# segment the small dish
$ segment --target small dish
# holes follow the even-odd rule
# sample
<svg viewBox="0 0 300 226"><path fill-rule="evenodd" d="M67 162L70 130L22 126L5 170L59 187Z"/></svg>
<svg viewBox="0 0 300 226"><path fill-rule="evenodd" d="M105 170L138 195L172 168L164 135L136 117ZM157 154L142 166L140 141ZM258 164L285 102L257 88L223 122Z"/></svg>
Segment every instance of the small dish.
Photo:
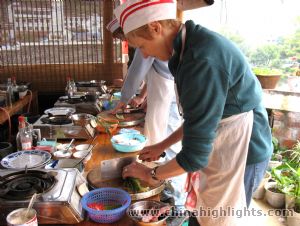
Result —
<svg viewBox="0 0 300 226"><path fill-rule="evenodd" d="M90 159L91 155L88 150L81 150L83 151L78 151L73 153L73 157L79 159L85 158L85 161L88 161Z"/></svg>
<svg viewBox="0 0 300 226"><path fill-rule="evenodd" d="M63 150L61 151L67 150L67 149L69 145L69 143L64 143L66 144L59 143L58 145L57 143L56 149L59 150ZM69 147L69 151L73 150L74 149L74 145L71 145L70 149Z"/></svg>
<svg viewBox="0 0 300 226"><path fill-rule="evenodd" d="M81 145L77 145L76 144L75 149L77 152L80 151L89 151L93 146L94 145L84 144L79 144Z"/></svg>
<svg viewBox="0 0 300 226"><path fill-rule="evenodd" d="M54 153L53 155L57 158L70 158L72 154L70 151L66 152L64 150L60 150L55 152Z"/></svg>

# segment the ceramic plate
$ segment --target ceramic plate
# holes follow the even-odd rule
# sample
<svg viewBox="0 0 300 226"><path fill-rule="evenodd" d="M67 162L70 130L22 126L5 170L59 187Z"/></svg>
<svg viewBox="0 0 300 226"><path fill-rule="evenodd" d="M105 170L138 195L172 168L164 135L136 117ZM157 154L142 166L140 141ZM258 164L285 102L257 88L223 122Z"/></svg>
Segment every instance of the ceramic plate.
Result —
<svg viewBox="0 0 300 226"><path fill-rule="evenodd" d="M11 154L2 159L1 164L3 167L11 169L24 169L27 164L27 169L31 168L36 168L44 165L51 159L51 155L49 152L38 150L30 150L26 151L19 151Z"/></svg>
<svg viewBox="0 0 300 226"><path fill-rule="evenodd" d="M50 114L54 116L59 115L66 115L75 113L75 109L74 108L62 107L54 107L56 108L52 108L45 110L44 114L45 113L46 114Z"/></svg>

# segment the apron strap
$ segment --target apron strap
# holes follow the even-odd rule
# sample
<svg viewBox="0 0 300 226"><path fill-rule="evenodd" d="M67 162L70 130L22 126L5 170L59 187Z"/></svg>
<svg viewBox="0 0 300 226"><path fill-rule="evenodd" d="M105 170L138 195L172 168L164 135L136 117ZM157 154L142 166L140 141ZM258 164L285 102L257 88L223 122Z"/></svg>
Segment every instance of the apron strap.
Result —
<svg viewBox="0 0 300 226"><path fill-rule="evenodd" d="M182 24L180 28L181 32L181 40L182 42L180 54L180 58L179 63L182 61L183 53L185 48L186 32L186 28L185 24ZM178 90L175 82L174 81L174 86L176 97L176 102L178 107L178 111L181 117L183 114L183 109L179 99ZM175 51L173 48L173 55Z"/></svg>

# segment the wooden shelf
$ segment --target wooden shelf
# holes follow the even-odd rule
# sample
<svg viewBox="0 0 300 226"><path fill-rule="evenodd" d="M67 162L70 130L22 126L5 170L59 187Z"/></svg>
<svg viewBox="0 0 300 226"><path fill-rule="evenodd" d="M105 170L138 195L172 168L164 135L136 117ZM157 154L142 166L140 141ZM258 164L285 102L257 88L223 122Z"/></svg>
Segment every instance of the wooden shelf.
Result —
<svg viewBox="0 0 300 226"><path fill-rule="evenodd" d="M31 107L30 108L32 113L38 113L38 104L37 91L32 91L32 96L28 93L24 98L19 100L14 103L13 103L12 107L5 107L10 116L10 117L18 113L26 107L28 107L29 102L31 105ZM7 113L6 115L4 111L0 111L0 124L2 124L8 120Z"/></svg>

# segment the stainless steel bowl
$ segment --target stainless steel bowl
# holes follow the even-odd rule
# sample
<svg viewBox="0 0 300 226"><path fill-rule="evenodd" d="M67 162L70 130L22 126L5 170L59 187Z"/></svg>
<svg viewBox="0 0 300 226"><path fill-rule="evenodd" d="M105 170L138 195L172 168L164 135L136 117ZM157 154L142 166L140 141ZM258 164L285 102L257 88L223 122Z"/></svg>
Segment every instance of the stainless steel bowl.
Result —
<svg viewBox="0 0 300 226"><path fill-rule="evenodd" d="M83 113L79 113L77 114L72 114L70 117L71 120L73 121L74 125L84 126L88 124L93 117L94 119L94 116L89 114Z"/></svg>
<svg viewBox="0 0 300 226"><path fill-rule="evenodd" d="M168 204L156 201L153 201L149 200L147 201L139 201L132 204L130 206L127 210L126 212L129 218L130 218L134 221L136 225L141 226L161 226L165 225L165 222L168 217L169 216L164 216L163 218L158 221L154 222L143 222L142 220L143 214L148 213L146 212L152 209L159 209L163 207L168 205Z"/></svg>

